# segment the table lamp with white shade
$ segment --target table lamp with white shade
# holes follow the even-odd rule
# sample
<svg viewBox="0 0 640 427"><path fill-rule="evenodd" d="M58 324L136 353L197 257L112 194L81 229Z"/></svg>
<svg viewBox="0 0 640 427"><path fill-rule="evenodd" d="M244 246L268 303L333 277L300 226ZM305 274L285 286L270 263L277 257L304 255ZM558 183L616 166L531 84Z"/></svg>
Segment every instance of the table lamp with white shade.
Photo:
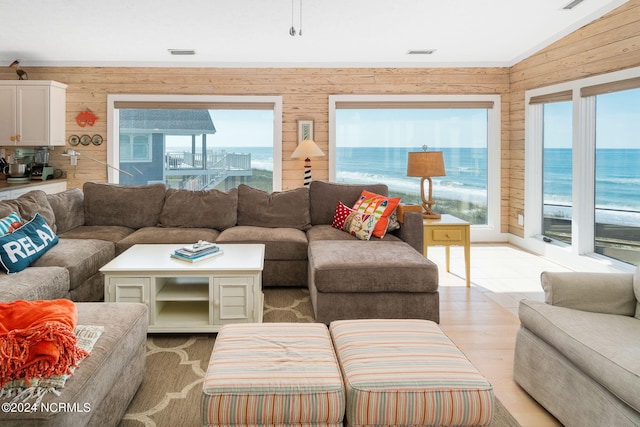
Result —
<svg viewBox="0 0 640 427"><path fill-rule="evenodd" d="M424 210L423 217L436 219L442 216L438 213L433 211L431 206L437 204L432 199L432 182L431 177L446 176L442 151L434 151L432 152L426 151L427 146L423 146L423 152L408 152L407 176L416 177L421 177L420 192L422 202L422 206ZM424 187L425 181L428 181L428 200L425 196Z"/></svg>
<svg viewBox="0 0 640 427"><path fill-rule="evenodd" d="M309 186L312 178L311 169L311 164L310 157L320 157L324 156L324 152L320 149L314 141L309 139L305 140L301 140L291 156L291 158L305 158L304 173L304 186Z"/></svg>

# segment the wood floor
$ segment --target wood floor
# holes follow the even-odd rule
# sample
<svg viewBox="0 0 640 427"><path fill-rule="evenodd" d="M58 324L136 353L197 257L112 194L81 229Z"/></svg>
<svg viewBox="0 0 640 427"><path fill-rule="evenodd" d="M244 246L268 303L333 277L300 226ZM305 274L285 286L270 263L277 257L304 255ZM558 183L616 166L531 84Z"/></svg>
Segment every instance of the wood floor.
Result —
<svg viewBox="0 0 640 427"><path fill-rule="evenodd" d="M541 271L569 271L551 260L536 256L509 245L471 245L471 288L466 287L464 277L464 261L462 248L451 248L451 272L447 274L443 248L429 248L429 258L438 264L440 271L440 326L491 383L498 398L523 427L560 426L559 422L539 405L522 389L514 382L512 374L515 337L520 324L517 315L518 301L523 298L544 300L539 278Z"/></svg>

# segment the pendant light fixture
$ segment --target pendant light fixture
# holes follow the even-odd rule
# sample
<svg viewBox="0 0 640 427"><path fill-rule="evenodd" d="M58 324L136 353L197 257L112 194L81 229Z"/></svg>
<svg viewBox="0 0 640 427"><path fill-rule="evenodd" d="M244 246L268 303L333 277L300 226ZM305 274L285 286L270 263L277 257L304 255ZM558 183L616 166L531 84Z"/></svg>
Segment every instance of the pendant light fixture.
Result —
<svg viewBox="0 0 640 427"><path fill-rule="evenodd" d="M289 34L293 37L297 34L302 37L302 0L299 0L299 29L297 32L294 25L294 21L295 11L294 4L295 0L292 0L292 24L289 30Z"/></svg>

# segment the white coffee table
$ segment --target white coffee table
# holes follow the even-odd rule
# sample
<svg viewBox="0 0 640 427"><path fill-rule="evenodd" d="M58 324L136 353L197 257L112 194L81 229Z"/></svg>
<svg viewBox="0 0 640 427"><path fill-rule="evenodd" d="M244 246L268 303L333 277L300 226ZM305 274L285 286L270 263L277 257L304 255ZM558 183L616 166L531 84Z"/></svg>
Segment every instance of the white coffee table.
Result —
<svg viewBox="0 0 640 427"><path fill-rule="evenodd" d="M138 244L127 250L100 269L105 277L105 302L143 302L149 307L149 332L217 332L225 323L262 322L263 307L262 274L264 259L264 244L220 244L223 254L194 263L174 259L169 256L174 250L187 244Z"/></svg>

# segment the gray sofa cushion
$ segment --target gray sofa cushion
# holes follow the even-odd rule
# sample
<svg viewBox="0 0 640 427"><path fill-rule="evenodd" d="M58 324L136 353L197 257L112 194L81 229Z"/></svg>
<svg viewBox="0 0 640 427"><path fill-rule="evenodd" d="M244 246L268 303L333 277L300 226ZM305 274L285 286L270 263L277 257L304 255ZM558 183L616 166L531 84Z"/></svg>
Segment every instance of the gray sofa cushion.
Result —
<svg viewBox="0 0 640 427"><path fill-rule="evenodd" d="M30 267L16 274L0 274L0 301L12 301L20 299L29 300L34 300L43 299L48 300L68 297L69 291L69 273L64 267Z"/></svg>
<svg viewBox="0 0 640 427"><path fill-rule="evenodd" d="M141 186L128 186L88 182L83 187L84 201L85 225L92 226L99 225L122 226L135 229L157 225L160 213L163 207L166 190L165 184L156 184Z"/></svg>
<svg viewBox="0 0 640 427"><path fill-rule="evenodd" d="M114 243L116 243L135 231L134 229L128 227L118 226L81 226L57 235L62 239L95 239L108 241Z"/></svg>
<svg viewBox="0 0 640 427"><path fill-rule="evenodd" d="M60 234L78 227L84 225L84 195L81 189L77 188L73 188L62 192L53 194L47 194L46 197L54 213L56 226L56 232Z"/></svg>
<svg viewBox="0 0 640 427"><path fill-rule="evenodd" d="M159 226L165 227L211 228L221 230L234 226L237 222L238 190L234 188L228 192L224 192L216 190L196 191L170 189L166 191L165 201L159 219Z"/></svg>
<svg viewBox="0 0 640 427"><path fill-rule="evenodd" d="M545 302L552 305L584 311L631 316L635 315L636 303L633 291L632 275L624 273L570 272L543 272L540 277L545 294Z"/></svg>
<svg viewBox="0 0 640 427"><path fill-rule="evenodd" d="M220 233L218 230L207 228L191 228L169 227L145 227L134 232L116 243L116 255L120 254L135 244L183 244L194 243L200 240L212 242L216 241Z"/></svg>
<svg viewBox="0 0 640 427"><path fill-rule="evenodd" d="M362 241L339 241L314 241L309 243L308 255L309 263L309 273L318 292L412 292L425 293L438 291L438 266L420 254L407 244L402 242Z"/></svg>
<svg viewBox="0 0 640 427"><path fill-rule="evenodd" d="M537 301L521 300L519 308L519 315L522 325L561 353L579 368L637 411L640 411L640 360L637 356L640 343L640 321L633 317L589 312L554 306Z"/></svg>
<svg viewBox="0 0 640 427"><path fill-rule="evenodd" d="M46 192L39 190L32 190L22 195L16 199L4 201L0 202L0 217L6 216L15 211L19 214L24 223L30 221L37 212L44 218L47 224L55 233L56 229L56 220L54 212L47 199Z"/></svg>
<svg viewBox="0 0 640 427"><path fill-rule="evenodd" d="M332 223L336 207L339 201L343 203L347 206L352 207L360 195L363 189L384 196L388 196L388 187L383 184L373 184L369 185L357 184L348 184L332 183L320 181L312 181L309 187L309 198L311 221L311 225L328 224Z"/></svg>
<svg viewBox="0 0 640 427"><path fill-rule="evenodd" d="M247 226L238 226L223 231L217 239L218 243L265 243L265 260L306 260L308 242L305 233L300 230L292 228L271 228Z"/></svg>
<svg viewBox="0 0 640 427"><path fill-rule="evenodd" d="M237 225L276 228L293 228L306 231L310 226L309 201L309 190L305 187L298 188L282 192L269 193L241 184L238 188L238 214Z"/></svg>
<svg viewBox="0 0 640 427"><path fill-rule="evenodd" d="M356 237L345 231L337 229L330 225L314 225L306 232L309 242L321 240L348 240L353 241L358 240ZM402 240L398 237L387 232L384 237L381 239L375 236L371 237L370 241L392 241L401 242Z"/></svg>
<svg viewBox="0 0 640 427"><path fill-rule="evenodd" d="M96 274L101 267L113 259L115 255L115 248L113 243L101 240L89 239L60 239L57 245L54 246L31 265L37 267L49 267L54 266L66 268L69 272L69 289L72 290L78 287L86 280Z"/></svg>

